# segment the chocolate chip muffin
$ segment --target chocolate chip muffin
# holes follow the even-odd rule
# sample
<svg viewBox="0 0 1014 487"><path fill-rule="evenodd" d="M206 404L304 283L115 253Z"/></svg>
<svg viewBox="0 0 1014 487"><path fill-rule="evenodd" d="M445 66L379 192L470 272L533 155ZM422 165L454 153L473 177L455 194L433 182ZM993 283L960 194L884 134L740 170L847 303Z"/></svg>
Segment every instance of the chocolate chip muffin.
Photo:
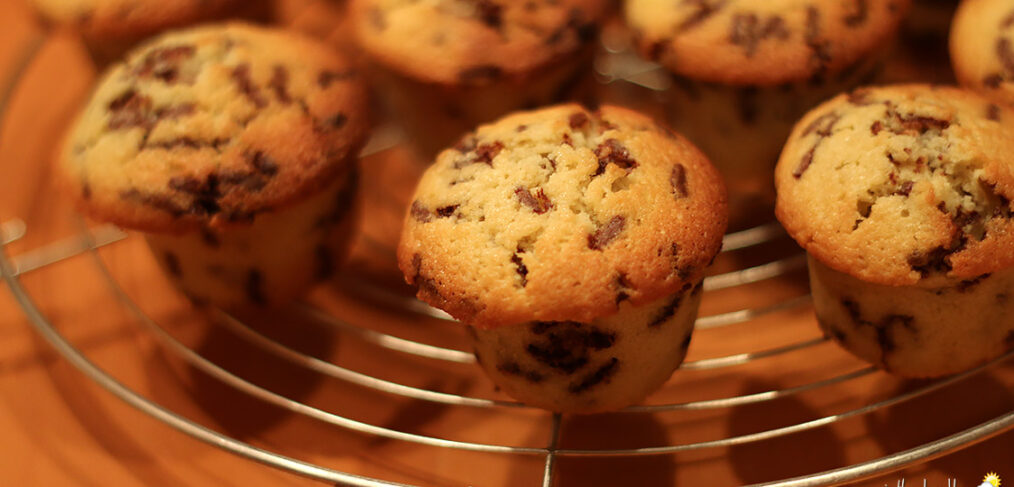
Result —
<svg viewBox="0 0 1014 487"><path fill-rule="evenodd" d="M1014 106L1014 2L1007 0L966 0L960 5L953 24L950 41L952 64L958 79L963 86L979 91L1002 103Z"/></svg>
<svg viewBox="0 0 1014 487"><path fill-rule="evenodd" d="M144 232L164 269L191 298L225 307L281 304L300 295L316 280L326 277L341 259L355 219L356 155L366 136L368 100L361 80L342 57L321 45L289 33L240 24L203 27L165 35L133 51L124 62L113 66L99 83L64 144L60 164L68 189L84 212L94 218Z"/></svg>
<svg viewBox="0 0 1014 487"><path fill-rule="evenodd" d="M579 83L590 63L591 43L608 8L609 0L538 0L519 2L496 0L445 0L405 2L398 0L352 0L349 5L351 21L360 44L373 63L377 80L388 99L396 118L401 121L421 153L429 158L480 123L492 120L510 111L548 104L565 96L573 85Z"/></svg>
<svg viewBox="0 0 1014 487"><path fill-rule="evenodd" d="M237 11L245 3L259 3L236 0L31 0L43 19L52 24L71 27L80 33L93 53L100 61L111 62L137 41L166 30L226 16Z"/></svg>
<svg viewBox="0 0 1014 487"><path fill-rule="evenodd" d="M419 287L418 297L469 325L478 362L503 390L525 403L559 412L593 412L620 408L638 401L665 381L685 356L698 306L704 269L719 251L726 222L726 197L719 175L696 147L641 114L609 106L594 110L571 104L510 115L465 136L454 148L443 151L423 176L405 222L397 257L408 282Z"/></svg>
<svg viewBox="0 0 1014 487"><path fill-rule="evenodd" d="M974 93L953 88L916 85L863 89L839 96L813 110L800 121L786 145L776 171L778 219L809 254L811 285L817 319L826 333L856 355L888 371L906 377L934 377L965 370L1002 354L1014 345L1014 225L1011 203L1014 189L1014 112Z"/></svg>
<svg viewBox="0 0 1014 487"><path fill-rule="evenodd" d="M747 0L676 0L668 2L649 0L625 0L625 15L642 56L662 65L674 74L673 87L669 91L670 124L704 150L726 178L734 228L770 217L774 196L771 173L782 146L796 120L820 101L869 81L875 75L909 5L909 0L838 0L762 2Z"/></svg>

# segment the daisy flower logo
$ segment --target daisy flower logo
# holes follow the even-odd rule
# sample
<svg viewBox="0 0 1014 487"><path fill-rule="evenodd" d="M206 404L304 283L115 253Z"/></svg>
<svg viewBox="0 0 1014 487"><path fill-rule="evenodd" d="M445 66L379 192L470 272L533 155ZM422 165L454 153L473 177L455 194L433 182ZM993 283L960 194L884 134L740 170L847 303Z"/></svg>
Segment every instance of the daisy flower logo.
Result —
<svg viewBox="0 0 1014 487"><path fill-rule="evenodd" d="M1001 483L1000 477L994 472L989 472L984 478L982 483L977 487L1000 487Z"/></svg>

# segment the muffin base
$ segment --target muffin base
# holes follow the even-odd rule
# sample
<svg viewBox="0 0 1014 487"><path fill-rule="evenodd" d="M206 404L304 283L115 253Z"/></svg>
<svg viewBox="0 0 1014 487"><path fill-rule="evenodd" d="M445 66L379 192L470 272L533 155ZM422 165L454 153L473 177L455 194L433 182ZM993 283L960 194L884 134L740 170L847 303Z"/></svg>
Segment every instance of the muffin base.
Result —
<svg viewBox="0 0 1014 487"><path fill-rule="evenodd" d="M638 402L663 384L682 362L688 349L702 294L699 283L693 288L636 308L622 301L617 314L585 324L573 322L536 322L490 329L468 328L477 361L494 383L514 398L528 405L563 413L593 413L619 409Z"/></svg>
<svg viewBox="0 0 1014 487"><path fill-rule="evenodd" d="M221 230L209 229L180 235L146 234L147 241L158 262L177 287L197 304L208 304L227 309L284 305L302 296L314 283L329 277L348 252L357 221L356 200L357 173L353 170L324 190L299 203L273 212L259 214L250 225L232 226Z"/></svg>
<svg viewBox="0 0 1014 487"><path fill-rule="evenodd" d="M968 280L955 280L942 277L928 279L928 284L917 286L887 286L869 283L829 268L810 256L809 263L811 288L818 322L826 334L856 356L895 375L916 378L938 377L963 371L982 364L1001 355L1014 347L1014 270L1008 270Z"/></svg>

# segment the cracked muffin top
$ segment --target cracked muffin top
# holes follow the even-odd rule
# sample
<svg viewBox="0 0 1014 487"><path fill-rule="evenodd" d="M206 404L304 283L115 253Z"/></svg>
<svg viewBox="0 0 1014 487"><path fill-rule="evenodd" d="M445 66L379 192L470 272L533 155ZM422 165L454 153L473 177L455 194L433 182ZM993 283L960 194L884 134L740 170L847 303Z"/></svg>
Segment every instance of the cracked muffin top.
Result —
<svg viewBox="0 0 1014 487"><path fill-rule="evenodd" d="M239 4L240 0L32 0L40 13L50 21L59 24L73 25L80 29L86 37L93 39L131 39L144 37L168 28L182 26L223 15L231 8Z"/></svg>
<svg viewBox="0 0 1014 487"><path fill-rule="evenodd" d="M903 85L890 87L866 88L838 96L811 111L796 126L776 166L777 216L792 236L817 259L832 268L870 282L887 285L933 284L945 279L973 278L1014 265L1014 224L1011 219L1014 182L1014 113L977 94L954 88L919 85Z"/></svg>
<svg viewBox="0 0 1014 487"><path fill-rule="evenodd" d="M443 151L423 176L406 219L398 253L399 265L409 283L418 286L420 298L470 325L489 327L533 321L589 321L616 313L620 302L643 305L692 286L719 250L727 219L726 196L721 178L703 154L683 138L660 126L644 115L607 105L596 111L570 104L510 115L463 138L456 147Z"/></svg>
<svg viewBox="0 0 1014 487"><path fill-rule="evenodd" d="M733 84L768 85L822 78L826 74L844 71L863 62L874 51L883 48L895 32L910 4L909 0L670 0L625 0L625 16L636 37L641 54L676 73L697 80Z"/></svg>
<svg viewBox="0 0 1014 487"><path fill-rule="evenodd" d="M133 51L123 63L113 66L100 82L65 142L60 162L70 188L83 210L94 217L139 230L173 232L203 226L250 221L256 214L293 202L324 186L351 168L368 129L366 92L357 74L340 55L317 43L288 33L240 24L211 26L165 35Z"/></svg>
<svg viewBox="0 0 1014 487"><path fill-rule="evenodd" d="M955 73L962 85L978 90L1005 103L1014 105L1014 3L1009 0L966 0L960 5L953 22L950 43L951 58Z"/></svg>
<svg viewBox="0 0 1014 487"><path fill-rule="evenodd" d="M359 42L374 60L388 68L418 80L448 85L480 85L492 82L502 77L519 77L574 54L594 39L599 23L609 8L608 0L351 0L350 13Z"/></svg>

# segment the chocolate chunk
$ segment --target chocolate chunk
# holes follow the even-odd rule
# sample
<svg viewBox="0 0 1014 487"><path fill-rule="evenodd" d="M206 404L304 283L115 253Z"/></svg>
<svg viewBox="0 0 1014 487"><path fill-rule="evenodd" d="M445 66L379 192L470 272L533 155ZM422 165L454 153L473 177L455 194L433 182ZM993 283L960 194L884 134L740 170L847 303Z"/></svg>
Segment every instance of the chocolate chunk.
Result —
<svg viewBox="0 0 1014 487"><path fill-rule="evenodd" d="M584 127L588 124L590 120L586 113L580 112L576 112L569 117L569 126L573 129L580 129Z"/></svg>
<svg viewBox="0 0 1014 487"><path fill-rule="evenodd" d="M572 138L571 137L569 133L564 133L562 139L561 144L571 146L569 147L574 147Z"/></svg>
<svg viewBox="0 0 1014 487"><path fill-rule="evenodd" d="M595 233L588 235L588 245L590 249L601 251L615 239L618 237L625 227L625 217L621 216L615 216L608 222L599 228Z"/></svg>
<svg viewBox="0 0 1014 487"><path fill-rule="evenodd" d="M951 271L952 267L950 263L947 259L954 251L944 246L939 246L927 252L915 252L906 260L912 269L920 273L922 277L926 277L934 273L945 273Z"/></svg>
<svg viewBox="0 0 1014 487"><path fill-rule="evenodd" d="M869 9L868 0L854 0L854 8L843 20L846 25L850 27L856 27L862 24L867 20L869 13Z"/></svg>
<svg viewBox="0 0 1014 487"><path fill-rule="evenodd" d="M709 0L683 0L682 4L688 4L694 7L694 11L677 26L677 31L684 31L689 30L699 25L714 15L723 8L726 0L711 1Z"/></svg>
<svg viewBox="0 0 1014 487"><path fill-rule="evenodd" d="M872 123L870 128L871 132L874 136L878 135L883 129L883 125L881 121L880 122L879 120Z"/></svg>
<svg viewBox="0 0 1014 487"><path fill-rule="evenodd" d="M600 330L594 326L571 322L534 322L531 329L532 333L540 336L537 340L527 345L526 350L528 354L541 363L569 374L574 372L588 363L589 355L592 350L605 350L615 345L616 337L614 333Z"/></svg>
<svg viewBox="0 0 1014 487"><path fill-rule="evenodd" d="M801 134L804 136L814 133L821 137L827 137L831 135L834 127L842 116L836 112L830 112L820 116L808 125Z"/></svg>
<svg viewBox="0 0 1014 487"><path fill-rule="evenodd" d="M813 158L816 147L815 145L802 157L800 163L797 167L792 174L796 179L800 179L801 177L809 167L812 163Z"/></svg>
<svg viewBox="0 0 1014 487"><path fill-rule="evenodd" d="M323 126L328 129L336 130L341 128L346 124L348 120L347 116L343 113L339 112L329 117L322 121Z"/></svg>
<svg viewBox="0 0 1014 487"><path fill-rule="evenodd" d="M672 297L672 298L666 305L662 307L657 315L648 323L648 327L653 328L658 327L668 321L675 315L676 311L681 303L684 296L684 292L679 292Z"/></svg>
<svg viewBox="0 0 1014 487"><path fill-rule="evenodd" d="M494 65L480 65L464 69L458 73L458 78L461 83L467 85L471 85L488 84L500 78L503 74L502 68Z"/></svg>
<svg viewBox="0 0 1014 487"><path fill-rule="evenodd" d="M170 213L173 217L178 217L188 212L182 206L178 204L172 199L164 195L158 194L143 193L136 189L131 189L121 192L120 197L126 200L133 201Z"/></svg>
<svg viewBox="0 0 1014 487"><path fill-rule="evenodd" d="M1011 40L1005 37L1000 37L996 42L996 55L1001 61L1004 68L1008 74L1014 74L1014 47L1012 44Z"/></svg>
<svg viewBox="0 0 1014 487"><path fill-rule="evenodd" d="M529 189L522 187L518 187L515 192L521 204L530 208L537 214L544 214L553 208L553 204L542 188L538 188L534 194L529 191Z"/></svg>
<svg viewBox="0 0 1014 487"><path fill-rule="evenodd" d="M424 223L430 222L432 218L432 214L428 208L417 200L413 202L410 208L410 214L416 221Z"/></svg>
<svg viewBox="0 0 1014 487"><path fill-rule="evenodd" d="M493 28L500 29L502 22L502 7L490 0L478 0L476 4L477 15L483 23Z"/></svg>
<svg viewBox="0 0 1014 487"><path fill-rule="evenodd" d="M904 116L898 115L897 118L904 130L912 130L922 134L932 129L941 130L947 129L950 125L950 121L938 119L930 117L917 115L912 115Z"/></svg>
<svg viewBox="0 0 1014 487"><path fill-rule="evenodd" d="M1000 107L995 104L989 104L987 108L986 114L986 118L993 121L1000 121Z"/></svg>
<svg viewBox="0 0 1014 487"><path fill-rule="evenodd" d="M982 82L986 87L993 89L999 88L1004 81L1004 79L1002 75L998 73L995 73L985 76Z"/></svg>
<svg viewBox="0 0 1014 487"><path fill-rule="evenodd" d="M665 52L669 45L667 41L661 40L662 41L657 41L651 44L647 51L647 55L648 59L656 62L661 60Z"/></svg>
<svg viewBox="0 0 1014 487"><path fill-rule="evenodd" d="M438 208L437 208L435 212L438 218L446 218L452 216L459 207L459 205L450 205Z"/></svg>
<svg viewBox="0 0 1014 487"><path fill-rule="evenodd" d="M670 178L670 182L677 199L685 198L689 196L687 185L686 169L682 164L676 163L673 167Z"/></svg>
<svg viewBox="0 0 1014 487"><path fill-rule="evenodd" d="M979 276L973 279L961 281L956 287L957 291L963 293L969 291L975 287L984 280L990 277L991 274L987 273Z"/></svg>
<svg viewBox="0 0 1014 487"><path fill-rule="evenodd" d="M612 357L609 361L577 382L571 383L568 387L568 391L573 394L580 394L603 382L607 382L610 377L615 374L618 368L618 358Z"/></svg>
<svg viewBox="0 0 1014 487"><path fill-rule="evenodd" d="M492 161L504 147L503 143L500 141L496 141L491 144L480 144L476 149L476 158L474 162L483 163L492 166Z"/></svg>
<svg viewBox="0 0 1014 487"><path fill-rule="evenodd" d="M264 292L264 281L262 273L257 268L252 268L248 271L245 288L247 297L250 302L261 305L266 304L267 301Z"/></svg>
<svg viewBox="0 0 1014 487"><path fill-rule="evenodd" d="M259 173L270 176L277 174L279 167L273 158L272 158L260 150L245 154L250 165Z"/></svg>
<svg viewBox="0 0 1014 487"><path fill-rule="evenodd" d="M758 96L758 88L750 86L737 89L736 93L738 114L743 124L750 125L756 123L759 112L757 94Z"/></svg>
<svg viewBox="0 0 1014 487"><path fill-rule="evenodd" d="M830 42L826 40L821 40L820 17L820 12L816 7L811 5L807 8L806 25L804 36L805 42L812 52L810 63L814 74L813 81L819 84L831 60L830 47Z"/></svg>
<svg viewBox="0 0 1014 487"><path fill-rule="evenodd" d="M155 111L155 116L157 120L168 119L174 119L193 114L196 109L195 104L183 104L179 105L160 108Z"/></svg>
<svg viewBox="0 0 1014 487"><path fill-rule="evenodd" d="M333 82L345 81L353 78L357 75L354 70L340 71L342 72L330 71L323 71L318 75L317 82L318 86L323 89L327 89Z"/></svg>
<svg viewBox="0 0 1014 487"><path fill-rule="evenodd" d="M231 74L232 78L237 85L239 90L258 108L262 108L266 106L267 102L261 95L258 88L254 84L251 77L249 64L244 63L235 67Z"/></svg>
<svg viewBox="0 0 1014 487"><path fill-rule="evenodd" d="M273 66L273 74L271 79L269 82L269 87L273 90L276 97L281 103L287 104L291 103L291 98L288 93L287 89L289 74L287 69L284 66L278 65Z"/></svg>
<svg viewBox="0 0 1014 487"><path fill-rule="evenodd" d="M870 91L863 89L858 89L851 92L847 95L847 101L854 105L860 106L864 106L872 104L873 102L870 98Z"/></svg>
<svg viewBox="0 0 1014 487"><path fill-rule="evenodd" d="M222 244L216 234L206 227L202 227L200 230L201 237L203 242L208 246L212 248L217 248Z"/></svg>
<svg viewBox="0 0 1014 487"><path fill-rule="evenodd" d="M217 174L213 173L209 173L203 180L192 176L178 176L170 178L167 185L170 189L188 194L193 197L189 213L201 215L212 215L218 213L221 209L217 201L222 195L219 186L219 180Z"/></svg>
<svg viewBox="0 0 1014 487"><path fill-rule="evenodd" d="M318 245L315 249L315 267L314 276L315 280L321 281L330 277L335 271L335 260L331 249L324 245Z"/></svg>
<svg viewBox="0 0 1014 487"><path fill-rule="evenodd" d="M185 45L181 46L162 47L154 49L147 53L141 62L141 65L134 71L137 76L142 78L151 77L161 80L167 83L172 83L176 81L178 76L179 63L193 56L195 52L194 46Z"/></svg>
<svg viewBox="0 0 1014 487"><path fill-rule="evenodd" d="M595 151L599 166L593 176L598 176L604 173L605 169L608 164L614 164L623 169L632 169L637 167L637 162L630 155L626 147L621 144L617 139L611 138L598 145Z"/></svg>
<svg viewBox="0 0 1014 487"><path fill-rule="evenodd" d="M583 44L593 40L597 31L597 25L592 22L585 22L580 8L576 7L572 7L569 12L568 18L566 23L553 31L548 35L545 41L546 45L555 45L562 41L567 32L574 32L577 42Z"/></svg>
<svg viewBox="0 0 1014 487"><path fill-rule="evenodd" d="M527 278L528 270L521 258L517 252L511 256L511 261L516 267L516 271L519 275L521 280L521 286L524 287L527 285Z"/></svg>
<svg viewBox="0 0 1014 487"><path fill-rule="evenodd" d="M108 124L108 128L112 130L124 128L141 127L149 129L154 125L154 121L151 115L152 107L152 100L148 97L140 94L133 90L129 90L111 101L108 106L110 113Z"/></svg>
<svg viewBox="0 0 1014 487"><path fill-rule="evenodd" d="M630 296L627 291L634 289L633 282L632 284L624 273L620 272L617 276L616 281L616 286L618 290L616 295L615 302L618 307L621 302L628 300Z"/></svg>
<svg viewBox="0 0 1014 487"><path fill-rule="evenodd" d="M914 186L914 181L906 181L901 184L899 189L893 194L897 195L904 196L908 197Z"/></svg>
<svg viewBox="0 0 1014 487"><path fill-rule="evenodd" d="M164 253L164 259L166 268L171 275L178 277L182 277L182 271L178 257L173 253L168 251Z"/></svg>
<svg viewBox="0 0 1014 487"><path fill-rule="evenodd" d="M731 43L743 47L746 57L753 57L760 41L770 37L783 40L789 38L789 32L782 17L775 15L761 21L756 13L738 13L733 16L729 36Z"/></svg>
<svg viewBox="0 0 1014 487"><path fill-rule="evenodd" d="M497 365L497 370L507 375L519 376L532 383L541 383L544 379L544 375L534 371L523 370L517 362L509 361Z"/></svg>

